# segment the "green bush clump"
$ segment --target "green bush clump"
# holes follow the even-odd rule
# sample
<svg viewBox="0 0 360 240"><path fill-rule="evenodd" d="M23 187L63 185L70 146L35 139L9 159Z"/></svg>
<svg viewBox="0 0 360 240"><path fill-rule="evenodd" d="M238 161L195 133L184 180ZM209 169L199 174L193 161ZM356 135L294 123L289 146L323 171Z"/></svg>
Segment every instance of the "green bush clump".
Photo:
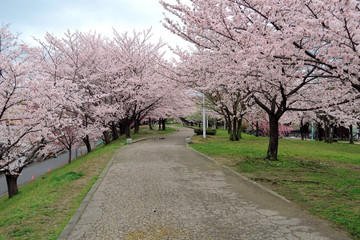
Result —
<svg viewBox="0 0 360 240"><path fill-rule="evenodd" d="M216 135L216 129L206 129L206 134L209 135ZM198 135L202 135L203 133L203 129L194 129L194 132Z"/></svg>

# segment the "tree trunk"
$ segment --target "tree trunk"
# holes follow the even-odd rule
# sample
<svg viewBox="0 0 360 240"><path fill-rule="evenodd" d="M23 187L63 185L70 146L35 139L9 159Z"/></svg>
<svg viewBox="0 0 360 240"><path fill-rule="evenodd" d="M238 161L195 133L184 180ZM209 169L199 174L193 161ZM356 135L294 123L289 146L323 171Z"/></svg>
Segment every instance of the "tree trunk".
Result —
<svg viewBox="0 0 360 240"><path fill-rule="evenodd" d="M237 123L237 118L235 117L233 117L232 125L232 129L230 131L230 141L236 141L236 131L237 127L236 129Z"/></svg>
<svg viewBox="0 0 360 240"><path fill-rule="evenodd" d="M230 130L230 141L239 141L239 140L241 137L241 132L242 118L238 119L239 118L235 117L233 119L232 125L233 124L232 128Z"/></svg>
<svg viewBox="0 0 360 240"><path fill-rule="evenodd" d="M301 139L304 140L304 128L303 119L301 119L300 126Z"/></svg>
<svg viewBox="0 0 360 240"><path fill-rule="evenodd" d="M67 150L69 150L68 161L69 164L71 164L72 160L72 151L71 147Z"/></svg>
<svg viewBox="0 0 360 240"><path fill-rule="evenodd" d="M131 138L131 129L130 122L128 119L124 121L124 125L126 138Z"/></svg>
<svg viewBox="0 0 360 240"><path fill-rule="evenodd" d="M160 117L159 120L159 130L161 130L162 119Z"/></svg>
<svg viewBox="0 0 360 240"><path fill-rule="evenodd" d="M88 135L87 135L83 138L82 139L85 144L87 148L87 153L91 152L92 151L91 146L90 140Z"/></svg>
<svg viewBox="0 0 360 240"><path fill-rule="evenodd" d="M324 124L325 136L325 142L328 143L332 143L333 141L332 133L333 131L332 132L333 127L331 126L329 121L328 120L324 120Z"/></svg>
<svg viewBox="0 0 360 240"><path fill-rule="evenodd" d="M238 123L237 136L238 139L236 140L242 139L242 122L243 118L241 116L238 120Z"/></svg>
<svg viewBox="0 0 360 240"><path fill-rule="evenodd" d="M349 141L350 144L354 144L353 133L353 127L354 126L350 125L349 130L349 139L350 143Z"/></svg>
<svg viewBox="0 0 360 240"><path fill-rule="evenodd" d="M256 137L260 136L259 135L259 125L257 120L256 122Z"/></svg>
<svg viewBox="0 0 360 240"><path fill-rule="evenodd" d="M317 141L321 141L324 139L322 137L321 124L319 121L317 124L317 128L316 131L317 129L316 139Z"/></svg>
<svg viewBox="0 0 360 240"><path fill-rule="evenodd" d="M231 118L229 117L226 118L227 124L228 135L229 134L231 134L232 129Z"/></svg>
<svg viewBox="0 0 360 240"><path fill-rule="evenodd" d="M122 121L123 120L120 120L117 125L118 125L118 135L121 136L124 134L125 134L125 130L124 125Z"/></svg>
<svg viewBox="0 0 360 240"><path fill-rule="evenodd" d="M136 120L135 120L134 124L135 122L134 129L134 133L139 133L140 123L140 121Z"/></svg>
<svg viewBox="0 0 360 240"><path fill-rule="evenodd" d="M329 127L326 121L324 121L324 125L325 137L325 142L328 143L329 139L329 131L330 133Z"/></svg>
<svg viewBox="0 0 360 240"><path fill-rule="evenodd" d="M114 121L111 122L112 139L114 141L118 139L119 137L116 125Z"/></svg>
<svg viewBox="0 0 360 240"><path fill-rule="evenodd" d="M6 178L7 186L8 190L8 194L9 198L10 198L15 195L18 194L18 190L17 179L19 175L11 175L5 174Z"/></svg>
<svg viewBox="0 0 360 240"><path fill-rule="evenodd" d="M275 161L278 160L277 155L278 155L278 151L279 133L278 129L279 125L278 119L276 116L269 114L270 133L269 145L268 148L267 155L267 159L271 161Z"/></svg>
<svg viewBox="0 0 360 240"><path fill-rule="evenodd" d="M131 138L131 123L130 119L126 118L125 117L122 121L123 129L124 129L124 133L126 137L127 138Z"/></svg>
<svg viewBox="0 0 360 240"><path fill-rule="evenodd" d="M162 130L164 130L165 132L166 128L166 118L165 118L161 121L163 121L162 126Z"/></svg>
<svg viewBox="0 0 360 240"><path fill-rule="evenodd" d="M110 142L110 136L109 131L104 131L103 133L105 144L106 145L110 144L111 140Z"/></svg>
<svg viewBox="0 0 360 240"><path fill-rule="evenodd" d="M148 122L149 126L149 129L152 130L153 130L152 125L152 121L150 117L148 118L149 124Z"/></svg>

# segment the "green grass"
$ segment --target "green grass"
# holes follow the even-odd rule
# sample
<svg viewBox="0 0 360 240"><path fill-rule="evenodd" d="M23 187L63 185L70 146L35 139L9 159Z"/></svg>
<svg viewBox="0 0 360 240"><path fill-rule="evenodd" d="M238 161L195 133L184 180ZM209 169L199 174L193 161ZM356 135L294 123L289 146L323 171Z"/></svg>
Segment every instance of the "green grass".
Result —
<svg viewBox="0 0 360 240"><path fill-rule="evenodd" d="M167 130L156 130L156 133L161 135L168 134L175 132L177 131L173 128L167 126L166 129Z"/></svg>
<svg viewBox="0 0 360 240"><path fill-rule="evenodd" d="M158 130L157 126L153 126L153 130L149 130L148 127L149 126L142 126L139 133L135 134L132 134L131 138L134 140L136 140L142 138L155 137L153 136L168 134L175 132L177 131L173 128L166 126L166 130Z"/></svg>
<svg viewBox="0 0 360 240"><path fill-rule="evenodd" d="M0 198L0 239L57 239L62 231L85 197L115 152L123 146L126 139L123 137L118 140L108 145L97 148L90 153L80 157L73 161L72 164L66 165L47 174L19 188L19 194L9 199L7 195ZM176 130L169 128L165 131L149 130L144 125L138 134L133 134L132 139L136 139L174 132Z"/></svg>
<svg viewBox="0 0 360 240"><path fill-rule="evenodd" d="M330 144L322 142L280 139L279 144L279 161L270 162L265 159L268 142L268 138L257 137L243 134L243 138L238 142L231 142L226 131L218 130L216 136L210 136L205 140L198 136L193 137L191 147L203 153L216 159L223 164L232 168L253 180L258 181L289 199L299 203L310 212L332 221L336 226L347 230L356 239L360 239L360 145L353 145L342 143L334 143Z"/></svg>
<svg viewBox="0 0 360 240"><path fill-rule="evenodd" d="M180 123L173 123L169 124L170 126L183 127L184 125Z"/></svg>
<svg viewBox="0 0 360 240"><path fill-rule="evenodd" d="M53 184L56 185L63 185L71 181L77 180L83 176L84 176L84 173L80 171L81 172L77 172L72 171L68 172L67 172L59 176L56 176L52 177L51 182L55 183Z"/></svg>

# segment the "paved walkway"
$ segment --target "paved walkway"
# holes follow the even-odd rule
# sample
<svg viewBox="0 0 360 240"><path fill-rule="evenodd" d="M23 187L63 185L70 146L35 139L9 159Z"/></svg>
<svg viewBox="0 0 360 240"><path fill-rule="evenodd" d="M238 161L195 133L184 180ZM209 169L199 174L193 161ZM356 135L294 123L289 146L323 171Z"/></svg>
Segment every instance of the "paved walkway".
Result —
<svg viewBox="0 0 360 240"><path fill-rule="evenodd" d="M163 139L149 140L126 146L117 153L110 164L108 169L104 169L104 177L100 178L88 195L84 202L63 232L59 239L207 239L219 239L223 240L234 239L307 239L349 239L343 232L336 231L328 227L325 222L308 215L291 203L287 202L241 177L230 170L225 168L185 146L185 138L192 135L192 130L180 128L178 133L167 136Z"/></svg>

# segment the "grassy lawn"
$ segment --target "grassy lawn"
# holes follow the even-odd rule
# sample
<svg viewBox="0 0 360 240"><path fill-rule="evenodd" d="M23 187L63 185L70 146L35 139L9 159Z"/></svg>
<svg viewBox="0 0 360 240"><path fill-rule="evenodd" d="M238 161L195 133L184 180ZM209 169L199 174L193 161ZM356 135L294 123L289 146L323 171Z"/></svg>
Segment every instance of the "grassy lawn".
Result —
<svg viewBox="0 0 360 240"><path fill-rule="evenodd" d="M244 134L243 139L238 142L229 142L227 132L223 130L218 130L216 136L211 136L205 140L200 136L193 136L191 147L213 158L239 172L251 179L258 182L279 193L290 200L298 202L302 207L315 214L332 221L335 226L347 229L354 239L360 239L360 145L352 145L344 143L329 143L281 139L279 143L279 161L271 162L264 160L267 151L268 139Z"/></svg>
<svg viewBox="0 0 360 240"><path fill-rule="evenodd" d="M19 194L9 200L7 195L0 198L0 239L57 239L61 232L77 209L115 152L124 144L125 138L122 138L106 146L102 146L97 148L90 153L80 157L73 161L71 165L66 165L47 174L19 188ZM176 131L169 127L166 131L150 130L145 126L140 128L140 133L132 136L134 140L141 138L155 136L159 134L166 134Z"/></svg>
<svg viewBox="0 0 360 240"><path fill-rule="evenodd" d="M149 130L148 126L141 126L140 131L139 133L132 136L132 138L136 140L136 139L150 137L158 135L162 135L171 133L176 132L176 130L168 126L166 126L166 130L158 130L158 126L154 125L153 128L153 130Z"/></svg>
<svg viewBox="0 0 360 240"><path fill-rule="evenodd" d="M184 125L180 123L171 123L170 126L183 127Z"/></svg>

